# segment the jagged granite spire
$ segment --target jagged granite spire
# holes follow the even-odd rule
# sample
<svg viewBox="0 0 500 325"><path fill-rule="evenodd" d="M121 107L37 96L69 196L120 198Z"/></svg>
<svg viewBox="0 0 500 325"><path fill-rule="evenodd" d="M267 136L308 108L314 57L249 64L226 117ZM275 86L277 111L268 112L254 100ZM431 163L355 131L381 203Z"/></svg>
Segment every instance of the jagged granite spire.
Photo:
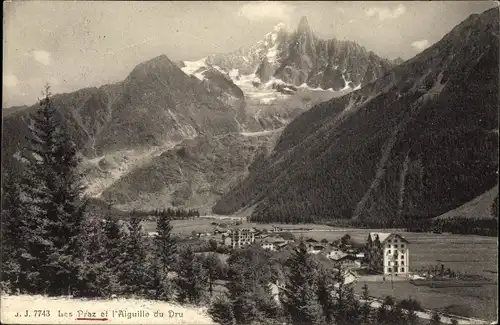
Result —
<svg viewBox="0 0 500 325"><path fill-rule="evenodd" d="M297 29L297 33L300 34L311 34L312 32L311 28L310 27L306 16L303 16L300 21Z"/></svg>

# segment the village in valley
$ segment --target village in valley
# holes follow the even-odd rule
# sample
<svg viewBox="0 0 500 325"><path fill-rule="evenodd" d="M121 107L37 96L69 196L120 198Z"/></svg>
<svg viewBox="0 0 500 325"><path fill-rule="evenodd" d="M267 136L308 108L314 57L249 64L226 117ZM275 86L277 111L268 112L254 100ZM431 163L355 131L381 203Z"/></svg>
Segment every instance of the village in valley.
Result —
<svg viewBox="0 0 500 325"><path fill-rule="evenodd" d="M405 236L406 231L402 229L390 229L386 232L363 230L364 236L357 233L353 239L350 234L357 229L330 229L316 225L309 227L298 225L273 225L261 224L254 226L243 225L241 220L230 218L211 222L205 221L207 231L200 231L192 230L189 234L181 230L177 233L180 241L191 246L196 250L204 250L203 243L209 243L206 247L222 254L229 254L233 251L251 246L270 252L277 255L292 252L301 242L305 243L308 253L316 256L318 260L323 261L334 268L340 266L344 272L346 285L359 280L373 282L422 280L439 278L452 280L458 278L459 274L449 268L445 268L445 264L423 266L419 262L417 267L412 268L410 249L413 245ZM211 220L211 218L200 217L201 220ZM149 232L149 236L154 236L157 232ZM327 240L331 233L335 239ZM325 238L319 239L323 233ZM463 279L467 274L462 274Z"/></svg>
<svg viewBox="0 0 500 325"><path fill-rule="evenodd" d="M363 290L367 285L370 289L370 302L376 306L382 304L385 296L392 296L398 299L423 302L419 308L422 318L430 319L433 307L456 305L463 299L467 300L471 306L477 306L483 298L472 298L465 294L461 296L462 290L484 290L482 295L489 295L494 281L487 274L486 270L474 270L476 266L469 263L447 263L447 256L457 253L448 249L467 238L444 233L432 232L421 233L409 232L405 229L372 229L338 228L315 224L290 225L284 224L264 224L252 222L247 218L224 216L202 216L184 220L172 220L173 232L178 237L179 245L188 245L198 254L205 255L215 253L223 263L235 253L242 250L251 249L265 252L271 261L284 261L296 251L300 244L304 244L309 255L326 269L333 278L339 274L346 288L352 287L356 296L362 301ZM458 307L441 310L446 320L458 319L464 324L474 324L481 323L475 317L492 306L482 306L475 312L466 312ZM284 289L284 284L277 280L269 285L275 299L279 303L279 292ZM215 294L226 292L225 279L216 280ZM457 295L450 300L449 290L455 290ZM146 230L153 230L152 225L147 222L144 226ZM149 231L149 236L153 236L157 233Z"/></svg>

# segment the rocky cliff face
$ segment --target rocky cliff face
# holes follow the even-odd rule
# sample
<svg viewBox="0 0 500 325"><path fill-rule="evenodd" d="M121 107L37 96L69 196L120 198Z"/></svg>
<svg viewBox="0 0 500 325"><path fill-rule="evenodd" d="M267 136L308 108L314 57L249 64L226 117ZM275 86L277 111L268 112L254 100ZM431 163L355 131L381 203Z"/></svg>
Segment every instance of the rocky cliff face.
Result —
<svg viewBox="0 0 500 325"><path fill-rule="evenodd" d="M138 166L152 159L154 153L161 152L186 139L202 136L211 137L238 132L237 111L217 98L223 93L237 98L242 96L241 91L223 76L216 74L229 86L226 90L209 88L197 79L188 76L163 55L136 66L125 80L116 84L93 88L84 89L68 94L55 95L52 99L62 125L76 145L83 157L82 169L95 171L86 175L91 195L97 195L109 185ZM20 164L15 157L25 146L25 136L28 132L29 114L38 107L34 106L14 111L3 118L2 157L2 167L7 170ZM211 70L205 73L217 73Z"/></svg>
<svg viewBox="0 0 500 325"><path fill-rule="evenodd" d="M318 39L312 31L305 17L303 17L296 31L290 35L287 49L280 66L275 73L275 77L287 82L297 85L306 83L312 87L319 87L326 89L338 90L349 87L353 88L364 85L374 81L392 68L395 64L388 60L381 58L354 42L346 41L340 41L335 39L325 40Z"/></svg>
<svg viewBox="0 0 500 325"><path fill-rule="evenodd" d="M166 142L176 142L188 137L194 137L201 133L207 135L214 135L237 131L237 127L233 118L235 114L230 107L220 101L198 81L187 76L165 56L163 55L136 66L125 80L117 84L80 90L72 93L53 96L53 104L58 110L62 122L82 153L89 157L99 156L112 151L163 145ZM27 115L38 107L37 105L8 115L3 119L6 137L2 140L21 144L26 131ZM4 143L4 148L13 148L8 143Z"/></svg>
<svg viewBox="0 0 500 325"><path fill-rule="evenodd" d="M290 220L291 216L311 220L345 218L381 221L390 223L398 218L421 218L434 217L457 207L490 189L497 183L498 157L498 140L499 14L496 8L479 15L473 15L456 27L438 42L413 58L401 64L375 81L347 95L319 104L301 115L286 127L274 150L263 166L226 194L214 207L215 213L231 213L245 206L255 206L254 217L264 220ZM369 80L379 72L376 65L357 75L360 80ZM376 57L368 55L366 61ZM305 47L303 53L312 50ZM298 61L291 61L291 67ZM354 51L355 47L345 46Z"/></svg>
<svg viewBox="0 0 500 325"><path fill-rule="evenodd" d="M214 65L226 71L234 71L235 77L244 75L255 74L260 84L276 79L297 86L305 84L313 88L331 89L336 91L348 88L352 89L369 83L381 76L398 63L381 58L354 42L333 39L327 40L320 39L315 35L305 16L300 21L297 29L291 32L286 30L284 25L280 24L253 47L240 49L228 54L215 54L206 59L207 64Z"/></svg>

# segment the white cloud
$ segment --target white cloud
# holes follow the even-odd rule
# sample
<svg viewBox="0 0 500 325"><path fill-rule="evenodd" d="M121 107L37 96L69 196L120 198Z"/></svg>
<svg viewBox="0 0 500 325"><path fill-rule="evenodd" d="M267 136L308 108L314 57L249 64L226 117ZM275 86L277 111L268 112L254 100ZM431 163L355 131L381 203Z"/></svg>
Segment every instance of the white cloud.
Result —
<svg viewBox="0 0 500 325"><path fill-rule="evenodd" d="M404 5L400 4L397 7L392 9L388 7L371 7L365 10L366 15L370 17L378 16L377 17L378 19L382 21L388 19L394 19L399 17L405 13L406 12L406 8Z"/></svg>
<svg viewBox="0 0 500 325"><path fill-rule="evenodd" d="M34 50L32 53L33 58L37 61L45 65L49 65L51 60L49 52L42 50Z"/></svg>
<svg viewBox="0 0 500 325"><path fill-rule="evenodd" d="M425 49L429 46L429 41L426 39L422 39L424 40L419 40L412 43L411 42L411 46L415 49L419 51L421 51Z"/></svg>
<svg viewBox="0 0 500 325"><path fill-rule="evenodd" d="M12 88L17 86L19 82L16 76L14 75L4 75L3 78L3 85L9 88Z"/></svg>
<svg viewBox="0 0 500 325"><path fill-rule="evenodd" d="M266 19L283 21L289 19L294 10L294 7L288 4L277 2L269 2L255 2L246 4L240 7L238 14L242 16L251 21L266 20Z"/></svg>

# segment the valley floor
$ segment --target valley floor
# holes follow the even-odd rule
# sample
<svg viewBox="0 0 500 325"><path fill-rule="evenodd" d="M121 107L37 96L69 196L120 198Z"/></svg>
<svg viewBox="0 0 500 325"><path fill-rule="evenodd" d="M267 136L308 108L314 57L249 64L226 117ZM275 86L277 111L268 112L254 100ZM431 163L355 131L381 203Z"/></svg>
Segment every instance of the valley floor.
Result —
<svg viewBox="0 0 500 325"><path fill-rule="evenodd" d="M445 287L433 288L426 286L416 286L407 281L396 281L393 290L390 281L371 281L367 282L371 295L378 298L383 298L387 295L391 295L398 299L403 299L411 297L420 301L423 307L429 309L437 309L444 313L493 321L497 319L498 287L498 265L497 238L472 235L462 235L406 232L399 230L382 230L343 228L312 224L289 225L281 224L264 224L250 223L240 218L241 224L234 227L255 227L259 229L270 229L274 226L282 227L284 231L290 231L297 239L301 236L318 240L326 239L330 242L339 239L348 233L352 240L360 244L365 243L369 232L392 231L399 233L409 241L410 253L410 267L412 271L443 264L445 268L449 268L461 274L480 276L489 280L490 284L465 287ZM237 218L225 218L221 216L214 218L201 218L193 220L172 220L173 232L181 235L189 235L193 232L212 232L215 227L212 223L226 223L230 228ZM361 276L355 290L360 293L365 280ZM149 231L154 231L155 226L154 222L147 222L144 227Z"/></svg>

